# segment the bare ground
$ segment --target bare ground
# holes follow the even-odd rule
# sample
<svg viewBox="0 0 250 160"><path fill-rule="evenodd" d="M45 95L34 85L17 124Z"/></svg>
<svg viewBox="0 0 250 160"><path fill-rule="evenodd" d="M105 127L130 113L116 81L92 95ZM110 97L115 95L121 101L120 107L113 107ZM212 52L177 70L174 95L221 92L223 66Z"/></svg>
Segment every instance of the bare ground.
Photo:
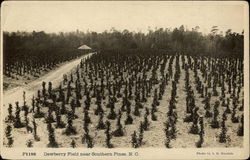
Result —
<svg viewBox="0 0 250 160"><path fill-rule="evenodd" d="M52 82L54 88L55 87L59 86L59 85L62 79L63 75L69 72L79 64L82 58L86 58L91 56L94 53L90 53L90 54L82 56L77 59L71 61L65 64L46 74L31 82L26 85L25 84L20 82L17 84L15 85L19 86L5 91L4 90L3 97L3 114L1 110L0 111L1 114L6 115L7 108L9 103L15 103L16 101L20 101L18 102L21 103L23 102L23 93L25 90L27 104L31 104L30 103L32 96L37 94L37 90L41 89L42 83L43 81L48 82ZM5 80L3 81L7 81L9 80Z"/></svg>
<svg viewBox="0 0 250 160"><path fill-rule="evenodd" d="M176 140L172 140L170 143L173 148L195 148L195 144L198 140L200 136L188 133L192 123L184 123L183 120L185 116L186 106L185 101L186 93L184 90L184 75L182 72L177 89L177 101L176 109L178 116L176 127L177 127L177 136ZM164 123L167 119L167 115L171 89L171 82L166 88L165 94L163 96L163 100L160 101L160 106L157 107L158 109L157 115L158 121L151 121L151 116L148 117L150 122L150 130L144 132L143 148L148 147L158 147L165 148L164 144L166 139L164 131ZM22 102L22 93L25 89L27 100L31 99L32 95L37 93L35 92L41 88L41 81L51 81L53 84L53 88L60 84L62 78L62 74L69 72L81 61L79 59L67 64L43 77L33 82L28 86L24 88L18 88L10 91L4 95L4 103L7 104L13 102L13 98ZM211 129L210 124L211 118L205 118L204 123L205 131L203 147L207 148L214 147L243 147L243 138L236 135L239 123L231 123L231 115L228 116L226 123L228 130L227 134L230 137L231 141L224 143L218 143L218 136L220 133L220 129ZM55 129L56 141L58 142L60 147L70 147L70 143L73 138L76 142L77 147L82 147L86 148L86 144L82 144L81 140L83 132L83 120L82 107L76 109L76 114L80 117L74 120L73 126L77 128L78 135L68 136L62 134L65 129ZM144 110L141 110L141 116L137 117L133 116L134 122L132 125L125 125L124 121L126 117L124 113L121 120L122 125L125 127L125 136L121 137L113 137L111 142L115 147L124 148L131 147L131 135L134 131L138 131L138 127L141 121L143 120ZM100 131L96 130L96 126L98 121L98 116L95 116L93 112L96 107L94 98L92 102L89 113L91 118L92 124L89 126L90 134L94 139L94 147L105 147L105 137L104 130ZM48 132L43 118L41 119L36 119L38 132L38 136L42 139L38 142L34 142L34 147L45 147L48 143ZM32 139L32 134L27 134L26 129L25 128L19 129L14 128L12 132L14 139L14 147L25 147L27 139ZM199 97L197 93L196 94L195 100L200 109L199 114L204 115L203 105L201 102L203 99ZM150 108L151 107L153 95L152 95L144 105L145 106ZM193 90L195 88L194 83L193 72L190 72L190 78ZM110 120L111 124L111 130L114 131L116 124L116 120ZM213 108L214 103L219 97L212 97L211 104L211 108ZM224 108L220 106L220 113L219 117L221 118ZM117 106L121 105L121 99L118 100ZM63 114L62 119L66 123L66 118ZM108 114L109 110L105 110L105 114ZM46 108L44 108L43 112L46 112ZM135 106L133 102L131 106ZM119 106L116 112L118 113ZM226 97L231 96L227 94ZM84 98L81 103L86 99Z"/></svg>

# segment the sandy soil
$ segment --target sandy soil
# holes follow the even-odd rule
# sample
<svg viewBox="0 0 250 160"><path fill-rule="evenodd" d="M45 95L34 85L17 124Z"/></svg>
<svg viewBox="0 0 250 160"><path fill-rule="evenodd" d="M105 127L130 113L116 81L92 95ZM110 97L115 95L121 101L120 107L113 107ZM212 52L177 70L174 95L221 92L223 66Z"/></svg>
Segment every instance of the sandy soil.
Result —
<svg viewBox="0 0 250 160"><path fill-rule="evenodd" d="M90 57L93 53L89 53L91 54L85 55L67 63L44 75L30 83L26 85L21 86L11 89L8 90L3 93L3 108L7 108L9 103L13 103L17 101L22 104L23 100L23 93L25 90L26 96L27 104L30 104L30 99L31 101L32 96L37 94L37 90L38 90L42 87L41 85L43 81L48 82L52 82L54 88L55 87L59 86L59 85L62 79L63 75L69 72L74 68L80 63L81 59ZM0 113L4 115L7 115L5 114L7 110L8 109L4 109L1 111L0 109Z"/></svg>
<svg viewBox="0 0 250 160"><path fill-rule="evenodd" d="M186 106L185 99L186 97L184 77L185 78L184 70L182 68L179 83L177 86L177 101L176 110L178 115L178 119L176 124L177 130L177 136L176 140L171 140L171 146L174 148L195 148L195 144L198 140L200 136L188 133L192 124L183 122L185 115ZM164 144L166 139L164 131L164 123L167 118L168 107L171 94L171 79L166 87L166 90L158 107L157 117L158 121L152 121L149 114L150 127L149 131L145 131L142 148L157 147L165 148ZM9 101L13 103L13 98L22 104L22 93L25 89L26 92L26 99L30 105L29 101L34 94L36 94L37 90L41 88L41 82L44 81L53 83L53 88L59 85L62 80L62 74L70 72L76 66L80 63L80 59L73 61L41 78L33 82L29 86L22 88L18 88L9 91L4 96L4 104L8 105ZM205 118L204 120L205 134L203 147L207 148L212 147L242 147L243 143L243 138L236 135L239 123L231 123L231 115L228 115L228 119L226 123L228 130L227 135L229 135L231 140L226 143L218 143L218 137L222 129L212 129L210 126L211 118ZM56 140L59 144L60 147L70 147L70 143L73 138L76 142L77 147L82 147L86 148L86 144L81 143L82 134L84 133L83 128L83 110L82 107L76 109L76 113L79 118L73 121L73 125L79 134L70 136L63 135L64 129L55 129ZM131 135L134 131L138 131L139 123L143 120L143 116L137 117L133 116L135 122L131 125L125 125L124 121L126 117L124 113L120 121L125 129L125 136L121 137L113 137L111 141L114 147L125 148L131 148ZM89 112L92 122L89 127L90 134L94 139L94 147L105 147L105 135L103 130L99 131L95 128L98 121L98 116L94 115L94 111L96 107L95 102L95 98L92 98L91 106ZM36 119L38 134L42 141L34 142L33 147L45 147L48 143L48 136L46 124L44 118ZM25 147L27 140L32 139L33 135L27 133L25 128L18 129L14 128L11 135L14 137L14 147ZM203 116L205 112L203 108L204 104L201 103L203 99L196 93L194 82L194 74L192 70L190 70L190 79L192 88L195 92L195 98L197 106L200 108L199 114ZM149 97L147 102L142 105L151 108L153 97L153 93L151 93L151 97ZM116 120L110 120L111 124L111 131L116 130ZM121 104L122 99L118 99L118 103L115 104L117 114ZM211 110L212 110L214 103L220 97L212 97L211 102ZM219 106L219 120L221 119L224 108ZM61 119L66 123L66 117L64 114ZM105 115L109 114L109 109L105 109ZM43 108L43 112L47 113L47 108ZM83 104L85 97L81 100L81 104ZM141 110L141 115L144 115L144 110ZM132 101L132 109L134 106L134 101ZM107 104L107 99L102 103ZM237 111L239 115L243 112ZM231 95L226 94L226 98ZM219 88L217 92L221 92ZM233 108L231 104L229 108Z"/></svg>

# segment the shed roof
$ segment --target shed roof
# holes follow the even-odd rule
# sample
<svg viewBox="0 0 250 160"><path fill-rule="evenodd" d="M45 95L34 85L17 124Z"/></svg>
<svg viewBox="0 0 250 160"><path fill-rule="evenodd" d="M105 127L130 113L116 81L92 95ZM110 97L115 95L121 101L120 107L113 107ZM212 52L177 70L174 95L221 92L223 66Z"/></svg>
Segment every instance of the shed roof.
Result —
<svg viewBox="0 0 250 160"><path fill-rule="evenodd" d="M91 48L90 47L86 45L83 45L78 48L79 49L86 50L90 50Z"/></svg>

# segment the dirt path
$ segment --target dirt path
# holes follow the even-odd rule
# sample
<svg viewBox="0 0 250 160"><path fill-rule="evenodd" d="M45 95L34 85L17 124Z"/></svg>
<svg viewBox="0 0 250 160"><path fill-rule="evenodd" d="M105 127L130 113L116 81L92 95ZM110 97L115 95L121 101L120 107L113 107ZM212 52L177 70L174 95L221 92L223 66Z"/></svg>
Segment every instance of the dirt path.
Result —
<svg viewBox="0 0 250 160"><path fill-rule="evenodd" d="M13 106L17 100L21 104L23 104L23 93L25 90L27 104L30 104L30 99L31 101L32 96L37 94L37 90L41 88L41 85L43 81L48 82L52 82L53 86L53 87L57 87L60 83L62 80L63 74L69 72L78 65L83 58L85 59L89 57L95 53L90 53L90 54L79 57L79 58L69 62L58 68L53 71L50 72L39 78L25 86L21 86L16 88L11 89L3 93L3 101L2 106L3 106L1 114L5 115L7 114L3 114L3 112L6 113L7 111L8 104L11 103Z"/></svg>

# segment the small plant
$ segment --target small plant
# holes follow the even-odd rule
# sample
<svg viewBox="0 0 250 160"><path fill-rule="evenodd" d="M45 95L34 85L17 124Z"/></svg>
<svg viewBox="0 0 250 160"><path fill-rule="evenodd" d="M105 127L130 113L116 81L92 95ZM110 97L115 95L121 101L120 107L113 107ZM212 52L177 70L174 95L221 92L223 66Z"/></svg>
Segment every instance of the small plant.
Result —
<svg viewBox="0 0 250 160"><path fill-rule="evenodd" d="M21 128L26 126L22 123L21 124L20 114L21 110L19 106L19 102L16 102L16 113L14 125L15 128Z"/></svg>
<svg viewBox="0 0 250 160"><path fill-rule="evenodd" d="M168 136L172 139L176 139L176 136L177 132L175 123L174 118L175 117L171 116L169 118L169 125L168 130L169 128Z"/></svg>
<svg viewBox="0 0 250 160"><path fill-rule="evenodd" d="M200 117L199 123L200 125L199 140L200 141L196 142L196 146L197 148L201 148L203 143L204 143L204 126L203 117Z"/></svg>
<svg viewBox="0 0 250 160"><path fill-rule="evenodd" d="M23 108L24 112L25 124L26 129L28 133L33 131L33 130L29 125L28 112L29 114L28 110L28 106L24 105Z"/></svg>
<svg viewBox="0 0 250 160"><path fill-rule="evenodd" d="M76 148L76 143L74 139L73 138L70 144L70 145L72 148Z"/></svg>
<svg viewBox="0 0 250 160"><path fill-rule="evenodd" d="M197 107L195 107L193 111L193 122L192 126L190 130L190 133L195 134L199 134L199 130L198 123L199 116L197 112L198 112L199 108Z"/></svg>
<svg viewBox="0 0 250 160"><path fill-rule="evenodd" d="M68 113L65 105L65 98L66 97L62 96L62 102L61 107L61 111L60 111L62 115L64 115Z"/></svg>
<svg viewBox="0 0 250 160"><path fill-rule="evenodd" d="M122 113L120 109L119 114L117 120L116 128L117 128L113 133L113 134L115 137L119 137L124 136L124 133L123 128L121 123L121 119Z"/></svg>
<svg viewBox="0 0 250 160"><path fill-rule="evenodd" d="M94 146L93 138L90 136L88 136L86 140L87 146L87 148L93 148Z"/></svg>
<svg viewBox="0 0 250 160"><path fill-rule="evenodd" d="M242 100L241 106L239 108L240 111L244 111L244 97Z"/></svg>
<svg viewBox="0 0 250 160"><path fill-rule="evenodd" d="M244 115L242 115L241 118L241 123L238 129L237 134L239 136L244 136Z"/></svg>
<svg viewBox="0 0 250 160"><path fill-rule="evenodd" d="M206 118L210 118L214 115L210 112L210 98L208 97L206 97L205 102L205 106L204 107L206 111L205 116Z"/></svg>
<svg viewBox="0 0 250 160"><path fill-rule="evenodd" d="M61 120L61 116L60 109L58 106L55 113L56 113L56 128L65 128L65 123Z"/></svg>
<svg viewBox="0 0 250 160"><path fill-rule="evenodd" d="M111 120L115 120L117 116L114 109L114 104L110 106L110 112L108 116L106 117Z"/></svg>
<svg viewBox="0 0 250 160"><path fill-rule="evenodd" d="M106 127L103 121L103 116L104 118L103 113L99 113L99 117L98 124L96 128L96 129L101 130L105 129Z"/></svg>
<svg viewBox="0 0 250 160"><path fill-rule="evenodd" d="M15 118L12 114L13 110L12 112L12 104L9 104L8 111L8 116L6 120L6 122L14 122Z"/></svg>
<svg viewBox="0 0 250 160"><path fill-rule="evenodd" d="M227 98L227 102L225 106L226 108L225 112L228 114L232 113L231 112L229 105L230 105L230 100L231 99Z"/></svg>
<svg viewBox="0 0 250 160"><path fill-rule="evenodd" d="M126 113L127 117L125 121L125 125L128 125L133 124L133 119L131 115L130 114L130 109L127 109Z"/></svg>
<svg viewBox="0 0 250 160"><path fill-rule="evenodd" d="M137 141L137 137L136 132L135 130L131 136L132 140L131 141L133 149L134 148L138 148L139 146Z"/></svg>
<svg viewBox="0 0 250 160"><path fill-rule="evenodd" d="M226 116L227 116L225 112L223 114L221 126L221 132L219 136L219 141L220 143L224 143L228 141L227 140L230 138L225 134L227 133L227 129L225 123L225 122L227 118Z"/></svg>
<svg viewBox="0 0 250 160"><path fill-rule="evenodd" d="M143 124L144 123L140 122L140 127L138 141L138 145L141 146L143 141L143 132L144 134Z"/></svg>
<svg viewBox="0 0 250 160"><path fill-rule="evenodd" d="M32 112L35 113L35 99L33 95L32 102Z"/></svg>
<svg viewBox="0 0 250 160"><path fill-rule="evenodd" d="M52 123L57 121L55 120L53 115L52 114L53 111L51 107L49 107L48 110L48 114L46 118L46 123Z"/></svg>
<svg viewBox="0 0 250 160"><path fill-rule="evenodd" d="M33 146L33 141L30 139L29 139L26 144L26 145L28 148L32 148Z"/></svg>
<svg viewBox="0 0 250 160"><path fill-rule="evenodd" d="M49 135L49 145L48 143L47 147L52 148L58 148L59 146L57 142L56 141L55 136L54 129L51 124L52 123L47 123L47 128Z"/></svg>
<svg viewBox="0 0 250 160"><path fill-rule="evenodd" d="M49 82L48 85L48 90L49 98L51 98L52 94L52 82Z"/></svg>
<svg viewBox="0 0 250 160"><path fill-rule="evenodd" d="M97 104L97 109L95 111L95 115L97 115L104 112L104 109L103 111L102 107L100 103Z"/></svg>
<svg viewBox="0 0 250 160"><path fill-rule="evenodd" d="M40 104L39 106L39 102L37 99L36 104L36 111L34 115L34 118L41 118L45 116L46 115L42 112L41 111Z"/></svg>
<svg viewBox="0 0 250 160"><path fill-rule="evenodd" d="M11 135L12 127L9 125L7 125L5 132L6 138L8 139L7 146L8 147L12 147L14 142L13 137Z"/></svg>
<svg viewBox="0 0 250 160"><path fill-rule="evenodd" d="M33 117L33 122L32 120L33 126L33 132L34 140L36 141L40 141L40 139L38 135L37 134L37 125L34 118Z"/></svg>
<svg viewBox="0 0 250 160"><path fill-rule="evenodd" d="M216 101L214 107L214 112L213 119L211 123L211 127L214 128L219 128L219 123L217 118L218 118L219 113L218 109L219 105L219 101Z"/></svg>
<svg viewBox="0 0 250 160"><path fill-rule="evenodd" d="M46 95L46 82L43 81L42 84L42 94L44 98Z"/></svg>
<svg viewBox="0 0 250 160"><path fill-rule="evenodd" d="M149 130L149 122L147 117L149 116L146 114L144 116L144 120L142 126L145 131Z"/></svg>
<svg viewBox="0 0 250 160"><path fill-rule="evenodd" d="M171 139L168 135L165 143L166 148L171 148L170 141L171 143Z"/></svg>
<svg viewBox="0 0 250 160"><path fill-rule="evenodd" d="M156 117L155 112L153 108L151 110L151 117L152 121L157 121L157 115Z"/></svg>
<svg viewBox="0 0 250 160"><path fill-rule="evenodd" d="M72 99L70 103L71 108L71 112L68 113L70 113L72 118L75 119L79 117L75 114L76 104L74 99Z"/></svg>
<svg viewBox="0 0 250 160"><path fill-rule="evenodd" d="M111 142L112 135L110 133L110 127L111 125L109 121L106 121L106 131L105 132L106 136L106 140L105 140L107 148L113 148L114 147L112 143Z"/></svg>
<svg viewBox="0 0 250 160"><path fill-rule="evenodd" d="M86 124L87 122L87 124L91 123L91 120L89 116L88 110L84 110L84 120Z"/></svg>
<svg viewBox="0 0 250 160"><path fill-rule="evenodd" d="M140 116L139 105L135 105L134 112L133 113L134 115L139 117Z"/></svg>
<svg viewBox="0 0 250 160"><path fill-rule="evenodd" d="M77 133L76 129L75 128L74 126L73 128L73 119L72 114L68 114L67 119L68 117L67 126L65 132L64 132L67 136L72 135L76 135Z"/></svg>
<svg viewBox="0 0 250 160"><path fill-rule="evenodd" d="M232 123L239 123L239 118L240 117L236 116L236 111L237 105L235 104L234 103L233 108L231 115L231 119Z"/></svg>

